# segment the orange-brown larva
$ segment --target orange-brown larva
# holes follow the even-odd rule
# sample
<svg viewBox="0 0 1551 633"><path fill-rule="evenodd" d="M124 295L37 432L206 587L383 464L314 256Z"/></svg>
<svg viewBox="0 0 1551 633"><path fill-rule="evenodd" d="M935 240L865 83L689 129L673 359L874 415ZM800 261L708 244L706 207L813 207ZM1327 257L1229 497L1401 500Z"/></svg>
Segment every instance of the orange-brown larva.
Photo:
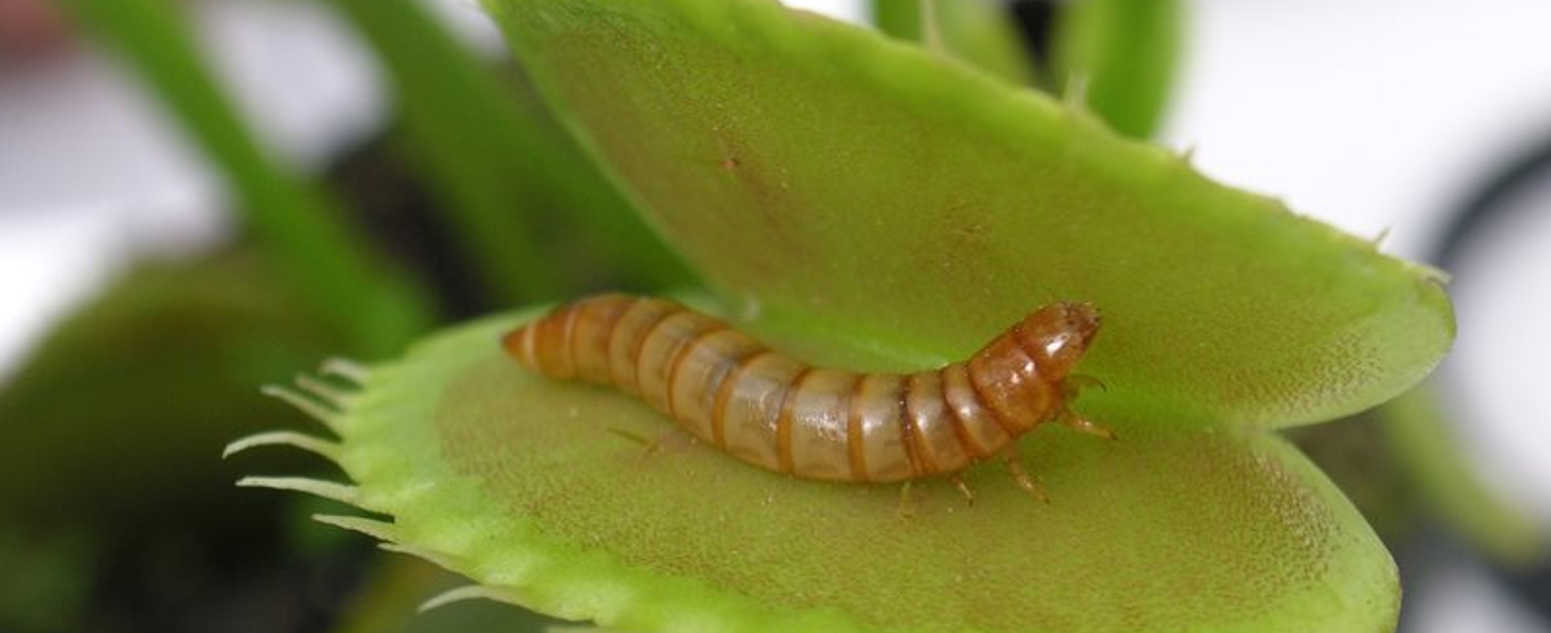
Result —
<svg viewBox="0 0 1551 633"><path fill-rule="evenodd" d="M1010 454L1015 438L1052 419L1090 433L1112 438L1107 430L1072 413L1066 404L1083 380L1069 373L1099 330L1098 310L1086 303L1056 303L1038 309L1000 335L967 360L915 374L868 374L813 367L773 351L716 319L663 299L604 294L565 304L504 336L503 348L526 367L556 379L578 379L612 386L641 398L703 440L753 465L803 478L855 482L893 482L941 474L952 475L981 459ZM1038 494L1031 480L1009 459L1020 484Z"/></svg>

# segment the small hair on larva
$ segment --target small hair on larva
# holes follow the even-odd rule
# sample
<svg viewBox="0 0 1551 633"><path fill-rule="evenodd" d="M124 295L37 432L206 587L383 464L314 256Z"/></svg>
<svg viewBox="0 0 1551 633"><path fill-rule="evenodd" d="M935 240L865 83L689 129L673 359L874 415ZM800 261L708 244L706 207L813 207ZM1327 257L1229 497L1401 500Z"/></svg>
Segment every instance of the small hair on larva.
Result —
<svg viewBox="0 0 1551 633"><path fill-rule="evenodd" d="M863 373L814 367L772 350L721 321L668 300L611 293L584 298L558 307L505 335L503 349L525 367L555 379L576 379L611 386L639 397L702 440L750 464L801 478L851 482L897 482L937 475L949 476L967 496L974 497L956 474L979 460L1004 457L1018 485L1043 500L1046 495L1018 463L1014 439L1051 420L1084 432L1113 439L1113 433L1067 408L1079 389L1099 382L1071 372L1099 331L1100 315L1091 303L1058 302L1041 307L1000 334L967 360L912 374Z"/></svg>

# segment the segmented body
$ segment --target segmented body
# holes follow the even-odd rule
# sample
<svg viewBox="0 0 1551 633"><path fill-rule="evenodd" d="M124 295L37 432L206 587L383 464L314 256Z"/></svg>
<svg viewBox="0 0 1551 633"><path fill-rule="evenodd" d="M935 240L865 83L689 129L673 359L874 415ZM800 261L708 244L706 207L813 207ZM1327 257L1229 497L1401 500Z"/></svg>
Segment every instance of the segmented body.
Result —
<svg viewBox="0 0 1551 633"><path fill-rule="evenodd" d="M892 482L957 471L1002 451L1017 437L1054 418L1090 424L1070 414L1065 405L1072 390L1064 381L1098 329L1097 312L1088 304L1059 303L1041 308L991 341L968 360L913 374L869 374L813 367L772 350L714 318L662 299L606 293L564 305L506 335L502 346L524 366L556 379L579 379L612 386L641 398L701 439L751 464L803 478L863 482Z"/></svg>

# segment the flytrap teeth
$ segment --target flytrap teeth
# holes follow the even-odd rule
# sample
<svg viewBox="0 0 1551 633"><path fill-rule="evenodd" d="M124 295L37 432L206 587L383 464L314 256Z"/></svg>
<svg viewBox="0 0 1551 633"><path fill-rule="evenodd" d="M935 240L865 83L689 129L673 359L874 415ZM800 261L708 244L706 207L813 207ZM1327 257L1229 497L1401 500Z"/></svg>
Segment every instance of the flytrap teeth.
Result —
<svg viewBox="0 0 1551 633"><path fill-rule="evenodd" d="M1375 251L1379 250L1390 235L1392 230L1392 226L1384 226L1369 242Z"/></svg>
<svg viewBox="0 0 1551 633"><path fill-rule="evenodd" d="M1448 286L1452 281L1452 275L1444 270L1423 264L1415 264L1421 271L1423 277L1429 281L1437 284L1440 286Z"/></svg>
<svg viewBox="0 0 1551 633"><path fill-rule="evenodd" d="M504 591L480 585L467 585L445 591L425 601L418 607L418 611L422 613L451 603L468 600L483 599L507 603L515 604L515 600Z"/></svg>
<svg viewBox="0 0 1551 633"><path fill-rule="evenodd" d="M339 357L332 357L323 361L319 368L319 374L336 377L352 382L357 386L363 386L370 376L370 371L366 366L351 360Z"/></svg>
<svg viewBox="0 0 1551 633"><path fill-rule="evenodd" d="M1070 77L1061 96L1062 102L1074 111L1087 113L1088 109L1088 99L1089 79L1085 74L1077 73Z"/></svg>
<svg viewBox="0 0 1551 633"><path fill-rule="evenodd" d="M339 412L325 407L314 400L303 395L288 387L281 385L265 385L259 390L262 394L279 399L291 405L305 414L322 423L330 429L339 432Z"/></svg>
<svg viewBox="0 0 1551 633"><path fill-rule="evenodd" d="M307 374L297 374L294 379L295 385L305 392L323 401L336 409L344 409L348 407L353 398L352 394L346 392L324 381Z"/></svg>
<svg viewBox="0 0 1551 633"><path fill-rule="evenodd" d="M356 506L360 491L355 486L305 477L280 477L248 476L235 482L238 487L257 487L302 492Z"/></svg>
<svg viewBox="0 0 1551 633"><path fill-rule="evenodd" d="M364 517L347 515L315 514L312 519L321 523L363 534L387 542L397 539L395 527L392 523Z"/></svg>
<svg viewBox="0 0 1551 633"><path fill-rule="evenodd" d="M337 456L341 445L331 441L293 431L270 431L254 434L234 441L225 446L222 453L223 459L235 454L255 447L266 446L287 446L307 451L337 462Z"/></svg>
<svg viewBox="0 0 1551 633"><path fill-rule="evenodd" d="M430 562L449 571L456 571L458 567L453 556L432 550L391 541L385 541L378 544L379 548L386 551L408 555Z"/></svg>
<svg viewBox="0 0 1551 633"><path fill-rule="evenodd" d="M1197 145L1192 143L1184 147L1184 148L1179 155L1180 160L1188 166L1194 166L1195 157L1197 150Z"/></svg>

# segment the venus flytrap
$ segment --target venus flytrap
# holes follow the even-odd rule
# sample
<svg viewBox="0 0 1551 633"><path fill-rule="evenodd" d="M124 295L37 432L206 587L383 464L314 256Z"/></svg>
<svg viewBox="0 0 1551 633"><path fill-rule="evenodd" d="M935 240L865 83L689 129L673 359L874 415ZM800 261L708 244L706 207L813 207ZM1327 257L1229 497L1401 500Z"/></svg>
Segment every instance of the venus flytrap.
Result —
<svg viewBox="0 0 1551 633"><path fill-rule="evenodd" d="M394 360L347 372L352 396L307 380L286 394L329 421L338 445L282 434L247 442L327 446L354 486L260 479L256 482L345 498L391 521L331 519L469 576L477 588L459 592L511 601L550 615L635 631L1373 631L1393 628L1400 595L1394 565L1368 526L1327 478L1271 429L1316 422L1373 406L1414 384L1436 364L1454 335L1449 299L1422 267L1380 255L1369 243L1291 213L1279 203L1212 183L1171 152L1120 138L1082 111L881 36L756 1L487 0L535 84L646 217L707 281L727 319L806 361L865 371L912 371L962 357L1035 306L1055 300L1092 301L1105 313L1105 335L1079 367L1110 387L1083 397L1080 411L1115 428L1122 440L1101 443L1054 428L1029 433L1021 447L1054 501L1032 502L993 463L966 473L978 499L968 507L946 481L919 484L917 512L902 519L895 486L803 482L747 466L703 445L682 441L652 452L624 437L660 438L673 427L662 415L614 391L533 376L503 355L497 340L543 307L500 314L439 333Z"/></svg>

